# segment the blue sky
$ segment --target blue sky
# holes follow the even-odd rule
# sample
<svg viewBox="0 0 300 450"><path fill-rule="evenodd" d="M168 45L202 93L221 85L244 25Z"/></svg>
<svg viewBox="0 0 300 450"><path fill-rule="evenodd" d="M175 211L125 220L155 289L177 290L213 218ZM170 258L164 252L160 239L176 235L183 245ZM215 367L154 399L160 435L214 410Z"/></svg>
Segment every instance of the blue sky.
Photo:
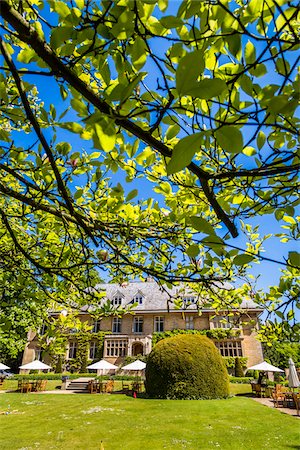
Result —
<svg viewBox="0 0 300 450"><path fill-rule="evenodd" d="M45 102L47 110L51 102L55 105L58 115L68 106L68 101L64 102L62 100L56 82L48 77L38 77L28 76L23 78L30 82L37 82L39 93L39 97ZM259 276L257 286L258 288L267 289L271 285L275 285L279 278L281 266L271 262L263 261L258 265L254 264L252 274ZM134 182L134 186L126 182L122 174L113 175L113 181L115 184L119 178L126 192L128 192L135 188L139 189L139 199L151 197L159 199L158 195L153 190L154 185L145 179L140 179ZM284 257L287 257L288 251L296 250L294 243L282 244L278 238L271 238L265 244L265 256L277 260L284 261ZM249 221L253 226L259 225L261 234L274 233L281 233L281 224L277 222L274 216L260 216ZM79 150L83 149L89 152L92 150L92 142L80 140L77 136L64 130L59 129L57 141L66 141L72 144L74 149ZM245 238L240 234L239 238L229 240L228 243L243 248L245 247ZM170 4L170 8L167 14L172 14L176 11L180 2L173 0ZM76 116L70 113L66 116L65 120L77 120ZM151 72L150 62L145 66L144 70ZM50 129L45 132L47 138L50 139L51 133ZM156 84L155 75L152 80L153 88ZM270 78L274 83L274 73L271 73ZM31 140L31 136L27 135L26 140ZM24 134L20 138L24 144ZM163 45L158 50L163 51ZM146 82L151 84L151 80Z"/></svg>

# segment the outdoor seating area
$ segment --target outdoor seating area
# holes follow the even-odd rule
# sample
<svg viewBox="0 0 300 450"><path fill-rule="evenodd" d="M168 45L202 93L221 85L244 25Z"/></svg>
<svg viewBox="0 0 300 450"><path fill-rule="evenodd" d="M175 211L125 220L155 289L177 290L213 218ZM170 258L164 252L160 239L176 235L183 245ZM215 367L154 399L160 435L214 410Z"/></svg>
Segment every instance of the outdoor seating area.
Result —
<svg viewBox="0 0 300 450"><path fill-rule="evenodd" d="M274 407L279 408L289 408L297 410L297 415L299 415L300 396L300 392L295 391L288 387L286 387L280 384L276 384L275 387L257 384L258 383L251 383L252 393L255 397L264 398L271 398L274 404Z"/></svg>
<svg viewBox="0 0 300 450"><path fill-rule="evenodd" d="M100 380L94 379L96 380L90 380L88 383L88 392L92 394L95 393L112 393L114 389L114 380Z"/></svg>
<svg viewBox="0 0 300 450"><path fill-rule="evenodd" d="M104 380L96 379L88 381L88 391L90 394L103 393L111 393L115 392L129 394L134 393L140 393L144 391L144 381L128 381L128 380L120 382L121 386L116 386L114 380Z"/></svg>
<svg viewBox="0 0 300 450"><path fill-rule="evenodd" d="M22 393L35 392L40 392L45 390L47 385L47 380L18 380L18 391Z"/></svg>

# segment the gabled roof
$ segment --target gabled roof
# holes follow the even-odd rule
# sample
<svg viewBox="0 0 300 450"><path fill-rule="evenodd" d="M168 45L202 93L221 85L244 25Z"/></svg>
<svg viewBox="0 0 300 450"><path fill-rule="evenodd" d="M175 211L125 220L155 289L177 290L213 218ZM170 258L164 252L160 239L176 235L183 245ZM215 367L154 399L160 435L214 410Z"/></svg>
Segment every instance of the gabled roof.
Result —
<svg viewBox="0 0 300 450"><path fill-rule="evenodd" d="M144 298L143 304L135 306L136 311L150 312L167 311L168 309L168 301L170 297L177 298L185 296L199 295L192 291L190 287L185 288L184 284L168 289L163 289L154 281L146 281L144 282L131 282L123 286L115 283L105 283L97 285L93 288L99 291L104 291L106 294L103 301L111 300L116 296L116 292L123 296L123 306L133 304L135 295L142 295ZM242 301L241 305L236 309L263 311L260 307L251 300L247 299ZM189 304L186 309L189 311L197 310L197 304ZM169 306L169 311L178 311L170 301ZM228 283L223 285L225 289L233 288ZM204 309L207 311L213 311L213 309ZM82 309L86 311L87 307Z"/></svg>

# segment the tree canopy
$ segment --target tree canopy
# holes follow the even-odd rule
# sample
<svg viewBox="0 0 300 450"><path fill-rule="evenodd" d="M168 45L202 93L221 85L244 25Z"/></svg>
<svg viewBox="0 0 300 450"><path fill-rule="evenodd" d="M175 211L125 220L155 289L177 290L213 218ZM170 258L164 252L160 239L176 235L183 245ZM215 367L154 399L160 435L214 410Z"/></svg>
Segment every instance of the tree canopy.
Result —
<svg viewBox="0 0 300 450"><path fill-rule="evenodd" d="M83 292L85 286L90 285L90 270L107 271L110 277L120 282L140 276L152 276L161 283L192 282L203 296L212 295L214 307L227 307L242 295L218 295L217 288L222 282L244 276L253 262L268 258L263 255L263 243L270 235L260 237L258 227L252 227L252 217L271 215L285 228L276 237L286 243L300 236L297 218L299 156L297 152L298 125L295 113L299 98L297 12L296 3L283 0L190 1L144 0L95 1L91 0L1 0L1 20L0 129L0 228L2 241L18 255L16 259L7 258L0 270L21 259L26 267L27 276L34 277L47 294L63 282L66 293ZM286 266L280 284L264 297L248 288L248 294L277 313L280 321L270 324L277 334L288 332L290 323L297 330L293 311L298 307L299 253L290 250L285 259L271 258ZM241 248L233 242L240 232L245 235L245 247ZM156 194L147 195L148 184Z"/></svg>

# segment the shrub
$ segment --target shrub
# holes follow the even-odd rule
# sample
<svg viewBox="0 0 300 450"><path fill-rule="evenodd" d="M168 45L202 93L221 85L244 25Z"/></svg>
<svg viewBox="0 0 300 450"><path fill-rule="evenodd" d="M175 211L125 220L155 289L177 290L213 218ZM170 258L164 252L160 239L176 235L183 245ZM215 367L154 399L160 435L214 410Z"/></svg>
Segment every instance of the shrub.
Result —
<svg viewBox="0 0 300 450"><path fill-rule="evenodd" d="M158 398L189 399L207 399L227 397L229 393L229 385L228 376L225 364L219 352L211 340L204 336L182 334L159 341L148 357L146 369L146 380L145 385L147 394L151 397Z"/></svg>
<svg viewBox="0 0 300 450"><path fill-rule="evenodd" d="M239 357L236 357L235 360L235 377L244 377L244 373L241 362Z"/></svg>
<svg viewBox="0 0 300 450"><path fill-rule="evenodd" d="M230 376L229 381L231 382L229 383L242 384L249 384L254 380L253 377L238 377Z"/></svg>

